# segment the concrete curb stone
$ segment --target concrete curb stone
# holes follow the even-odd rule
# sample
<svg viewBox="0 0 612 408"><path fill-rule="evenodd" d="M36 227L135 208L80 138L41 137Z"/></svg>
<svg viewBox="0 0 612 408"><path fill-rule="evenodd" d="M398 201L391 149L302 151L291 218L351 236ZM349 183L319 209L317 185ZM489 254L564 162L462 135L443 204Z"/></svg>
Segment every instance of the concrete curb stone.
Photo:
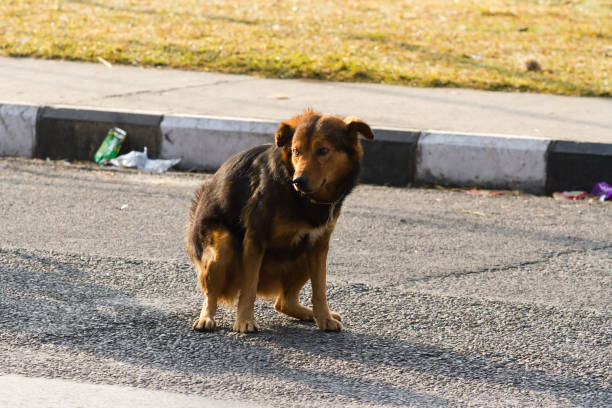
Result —
<svg viewBox="0 0 612 408"><path fill-rule="evenodd" d="M374 128L375 141L363 140L364 152L362 182L398 186L417 184L437 184L449 186L474 186L499 189L516 189L539 194L571 189L589 190L596 181L612 181L612 144L570 142L506 135L488 135L407 129ZM128 137L122 148L121 153L148 148L149 158L183 158L178 169L196 169L214 171L231 155L256 145L272 142L278 123L274 121L239 118L121 112L93 109L68 108L14 104L0 104L0 155L75 160L91 160L110 127L118 126L127 131Z"/></svg>
<svg viewBox="0 0 612 408"><path fill-rule="evenodd" d="M179 169L201 169L214 172L225 160L234 154L257 145L274 142L274 136L278 123L270 121L230 118L219 118L169 115L164 117L161 123L161 131L163 136L161 144L161 157L167 159L181 157L182 159L178 166Z"/></svg>
<svg viewBox="0 0 612 408"><path fill-rule="evenodd" d="M486 188L501 188L526 191L538 194L544 193L546 188L546 154L551 140L497 135L475 135L444 132L428 131L422 133L418 146L416 183L421 184L436 184L458 186L478 186Z"/></svg>
<svg viewBox="0 0 612 408"><path fill-rule="evenodd" d="M385 184L395 186L407 186L414 183L416 168L415 156L421 131L415 130L409 130L374 128L375 140L361 139L364 152L362 167L361 182L375 184Z"/></svg>
<svg viewBox="0 0 612 408"><path fill-rule="evenodd" d="M16 104L2 104L0 107L0 156L16 156L29 158L33 157L33 151L35 143L35 139L37 118L39 108L37 106Z"/></svg>
<svg viewBox="0 0 612 408"><path fill-rule="evenodd" d="M570 142L566 141L553 141L548 156L548 176L547 193L564 190L573 190L590 191L595 183L605 181L612 184L612 144Z"/></svg>

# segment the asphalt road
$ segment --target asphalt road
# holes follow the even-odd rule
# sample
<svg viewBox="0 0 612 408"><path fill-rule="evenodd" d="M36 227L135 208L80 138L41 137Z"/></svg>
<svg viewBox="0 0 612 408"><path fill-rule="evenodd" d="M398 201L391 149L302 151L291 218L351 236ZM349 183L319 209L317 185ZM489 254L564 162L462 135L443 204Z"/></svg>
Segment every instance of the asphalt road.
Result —
<svg viewBox="0 0 612 408"><path fill-rule="evenodd" d="M150 175L132 171L103 171L84 166L0 158L0 375L0 384L13 384L28 377L63 379L93 385L118 385L178 395L283 407L288 406L612 406L612 204L564 201L527 195L477 196L460 191L361 186L348 198L332 242L328 265L328 297L331 308L344 315L345 330L339 333L320 333L313 324L299 322L275 313L270 302L258 300L255 316L263 331L247 336L232 332L233 315L230 310L220 311L216 333L193 332L190 327L203 299L195 284L195 274L185 252L182 236L192 193L207 175L173 173ZM308 285L301 296L309 304ZM44 406L45 394L37 394L38 401Z"/></svg>

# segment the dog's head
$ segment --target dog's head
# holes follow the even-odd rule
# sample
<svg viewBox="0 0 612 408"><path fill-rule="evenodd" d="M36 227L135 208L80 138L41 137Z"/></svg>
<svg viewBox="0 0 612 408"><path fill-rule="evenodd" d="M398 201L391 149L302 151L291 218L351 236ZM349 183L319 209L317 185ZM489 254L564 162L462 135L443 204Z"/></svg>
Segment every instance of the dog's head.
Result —
<svg viewBox="0 0 612 408"><path fill-rule="evenodd" d="M292 180L294 188L301 193L321 201L334 200L347 177L359 167L363 152L359 138L359 134L368 139L373 139L374 135L369 126L359 118L350 116L345 118L331 115L323 115L308 109L306 112L280 124L275 135L276 145L283 149L283 160L292 173Z"/></svg>

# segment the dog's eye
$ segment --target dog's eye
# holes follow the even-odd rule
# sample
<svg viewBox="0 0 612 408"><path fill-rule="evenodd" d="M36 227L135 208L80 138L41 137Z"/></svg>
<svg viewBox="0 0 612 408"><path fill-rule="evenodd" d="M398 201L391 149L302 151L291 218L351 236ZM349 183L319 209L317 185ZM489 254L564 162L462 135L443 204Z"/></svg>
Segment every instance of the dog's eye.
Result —
<svg viewBox="0 0 612 408"><path fill-rule="evenodd" d="M324 147L317 149L317 155L322 156L324 156L328 154L329 153L329 149Z"/></svg>
<svg viewBox="0 0 612 408"><path fill-rule="evenodd" d="M299 157L301 154L299 150L295 148L294 149L293 147L292 152L295 157Z"/></svg>

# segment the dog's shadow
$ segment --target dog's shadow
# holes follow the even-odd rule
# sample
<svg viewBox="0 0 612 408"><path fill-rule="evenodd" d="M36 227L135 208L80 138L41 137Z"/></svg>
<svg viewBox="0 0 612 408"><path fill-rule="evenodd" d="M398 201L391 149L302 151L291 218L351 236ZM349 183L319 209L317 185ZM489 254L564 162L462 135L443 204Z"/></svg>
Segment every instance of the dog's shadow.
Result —
<svg viewBox="0 0 612 408"><path fill-rule="evenodd" d="M436 345L409 340L408 334L400 330L399 335L377 334L362 325L348 323L344 331L334 333L320 332L313 323L301 322L276 314L268 307L259 318L264 330L247 335L230 331L233 315L230 311L221 312L219 329L212 333L195 332L190 327L200 299L194 288L184 283L168 287L168 298L184 297L167 307L153 306L142 300L149 265L131 264L143 281L121 286L121 277L106 278L91 276L77 256L58 261L52 256L0 249L0 274L3 278L0 300L0 334L21 344L26 342L34 347L46 346L47 352L66 359L66 365L79 364L71 360L74 354L94 365L102 361L115 361L127 364L134 369L125 371L120 383L141 385L142 367L161 373L171 373L178 382L209 381L233 381L246 374L277 388L275 394L290 393L292 387L312 390L314 395L341 395L348 401L393 405L415 404L429 406L453 404L458 402L430 394L434 388L419 384L420 379L434 382L440 377L459 386L474 382L544 393L560 398L568 398L567 391L587 399L588 404L605 406L612 398L612 390L594 379L576 378L492 362L483 357L468 355ZM21 373L29 375L55 375L41 367L30 367ZM4 367L12 367L8 359L19 359L17 355L7 354L0 361L5 361ZM191 387L184 391L206 394L206 389L198 391ZM575 404L584 404L585 400L575 400Z"/></svg>

